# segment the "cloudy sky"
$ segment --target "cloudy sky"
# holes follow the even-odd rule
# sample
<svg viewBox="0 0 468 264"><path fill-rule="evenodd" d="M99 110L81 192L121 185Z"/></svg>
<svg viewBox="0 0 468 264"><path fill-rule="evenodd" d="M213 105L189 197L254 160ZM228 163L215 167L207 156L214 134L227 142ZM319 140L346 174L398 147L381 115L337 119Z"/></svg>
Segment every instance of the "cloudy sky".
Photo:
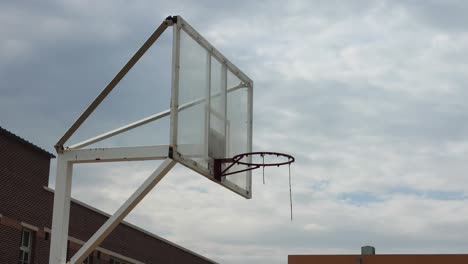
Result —
<svg viewBox="0 0 468 264"><path fill-rule="evenodd" d="M289 220L289 196L287 168L266 169L267 185L262 185L261 172L255 172L253 198L246 200L178 165L125 220L221 263L287 263L287 254L332 254L359 253L362 245L374 245L378 253L466 253L468 249L468 182L467 178L468 133L467 78L468 66L468 2L460 0L390 1L181 1L2 1L0 7L0 125L50 151L58 139L167 15L181 15L213 44L254 80L254 150L288 152L297 158L292 168L294 220ZM171 47L172 33L169 29L69 142L73 143L169 108ZM111 214L157 166L158 161L105 165L79 165L75 170L73 196ZM168 119L137 130L132 133L102 142L103 146L124 146L169 143ZM51 175L55 177L53 162Z"/></svg>

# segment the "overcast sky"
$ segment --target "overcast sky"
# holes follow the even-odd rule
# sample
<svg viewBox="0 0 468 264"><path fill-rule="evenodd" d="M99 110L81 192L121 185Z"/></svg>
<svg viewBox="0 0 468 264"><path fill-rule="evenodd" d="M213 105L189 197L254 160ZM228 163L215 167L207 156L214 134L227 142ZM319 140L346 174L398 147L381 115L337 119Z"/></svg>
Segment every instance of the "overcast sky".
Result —
<svg viewBox="0 0 468 264"><path fill-rule="evenodd" d="M361 245L374 245L378 253L467 253L468 249L468 161L468 90L466 86L468 67L468 1L390 1L166 1L3 1L0 6L0 126L54 153L53 145L167 15L181 15L254 81L254 150L288 152L296 157L296 163L292 166L294 221L289 220L289 196L287 168L266 169L267 185L262 185L261 172L254 172L253 199L246 200L179 165L163 180L126 220L220 263L287 263L287 254L359 254ZM168 108L169 104L172 30L168 30L69 143L73 143ZM73 196L111 214L157 166L157 161L106 165L80 165L75 170ZM106 146L167 144L169 138L168 119L102 143Z"/></svg>

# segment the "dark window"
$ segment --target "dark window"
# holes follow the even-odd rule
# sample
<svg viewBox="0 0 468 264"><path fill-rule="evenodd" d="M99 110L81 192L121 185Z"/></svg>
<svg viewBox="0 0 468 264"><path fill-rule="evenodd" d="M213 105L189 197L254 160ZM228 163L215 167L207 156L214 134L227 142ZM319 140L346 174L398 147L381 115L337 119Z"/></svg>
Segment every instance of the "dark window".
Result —
<svg viewBox="0 0 468 264"><path fill-rule="evenodd" d="M20 255L19 264L29 264L31 263L32 245L32 237L33 233L32 231L27 229L23 229L21 233Z"/></svg>

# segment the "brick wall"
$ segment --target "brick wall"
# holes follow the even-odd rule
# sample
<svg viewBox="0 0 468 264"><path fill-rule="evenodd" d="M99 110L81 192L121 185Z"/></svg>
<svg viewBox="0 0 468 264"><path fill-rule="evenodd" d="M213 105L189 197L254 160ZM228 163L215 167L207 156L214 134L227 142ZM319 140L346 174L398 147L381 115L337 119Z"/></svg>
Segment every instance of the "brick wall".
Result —
<svg viewBox="0 0 468 264"><path fill-rule="evenodd" d="M0 263L17 263L19 255L20 237L20 232L18 232L13 225L16 223L9 223L3 216L0 220Z"/></svg>
<svg viewBox="0 0 468 264"><path fill-rule="evenodd" d="M22 140L16 140L10 135L5 136L0 132L0 214L4 216L0 218L0 263L17 263L19 256L19 249L23 222L38 228L34 234L33 249L33 264L48 264L50 237L46 234L51 226L53 205L53 193L43 188L48 185L49 167L51 156L46 153ZM214 263L206 259L124 224L120 224L99 247L112 252L146 263ZM107 220L107 216L101 214L85 206L73 202L71 206L69 235L77 240L85 241ZM111 257L104 253L94 251L92 264L108 264ZM81 247L80 243L71 242L69 249L71 256Z"/></svg>
<svg viewBox="0 0 468 264"><path fill-rule="evenodd" d="M36 232L35 233L35 240L33 246L33 257L34 263L41 264L45 263L45 264L49 262L50 237L50 233L46 234L43 227Z"/></svg>
<svg viewBox="0 0 468 264"><path fill-rule="evenodd" d="M46 196L44 191L41 187L47 185L49 172L50 156L37 150L25 144L12 139L11 135L7 135L0 133L0 212L3 216L0 220L0 263L17 263L19 258L20 250L21 231L23 228L21 222L27 223L37 227L50 227L52 206L50 198ZM34 236L33 241L33 248L32 263L48 263L49 242ZM35 235L40 232L34 232Z"/></svg>
<svg viewBox="0 0 468 264"><path fill-rule="evenodd" d="M1 182L0 187L0 214L4 214L21 222L34 223L38 226L48 226L51 221L51 214L52 206L49 197L44 196L43 186L48 186L48 181L50 157L24 144L19 143L0 133L0 177Z"/></svg>

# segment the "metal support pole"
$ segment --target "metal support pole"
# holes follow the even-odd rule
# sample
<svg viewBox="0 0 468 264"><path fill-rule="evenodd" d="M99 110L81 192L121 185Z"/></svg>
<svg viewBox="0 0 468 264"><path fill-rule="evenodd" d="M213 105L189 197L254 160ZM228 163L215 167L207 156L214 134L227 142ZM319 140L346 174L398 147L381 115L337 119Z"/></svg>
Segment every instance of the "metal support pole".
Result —
<svg viewBox="0 0 468 264"><path fill-rule="evenodd" d="M177 145L177 132L179 104L179 81L180 59L180 24L176 23L173 26L173 38L172 45L173 43L172 52L172 65L171 88L171 98L170 111L171 115L170 122L170 144L174 151L176 151Z"/></svg>
<svg viewBox="0 0 468 264"><path fill-rule="evenodd" d="M57 170L55 186L54 202L52 226L52 231L50 253L50 264L62 264L66 262L66 257L68 236L69 218L71 196L72 174L72 170L73 164L69 162L66 159L63 154L58 153L57 158Z"/></svg>
<svg viewBox="0 0 468 264"><path fill-rule="evenodd" d="M131 211L153 188L173 167L177 163L171 159L166 159L160 166L132 195L99 229L80 249L70 260L70 264L75 264L82 263L87 256L110 234Z"/></svg>

